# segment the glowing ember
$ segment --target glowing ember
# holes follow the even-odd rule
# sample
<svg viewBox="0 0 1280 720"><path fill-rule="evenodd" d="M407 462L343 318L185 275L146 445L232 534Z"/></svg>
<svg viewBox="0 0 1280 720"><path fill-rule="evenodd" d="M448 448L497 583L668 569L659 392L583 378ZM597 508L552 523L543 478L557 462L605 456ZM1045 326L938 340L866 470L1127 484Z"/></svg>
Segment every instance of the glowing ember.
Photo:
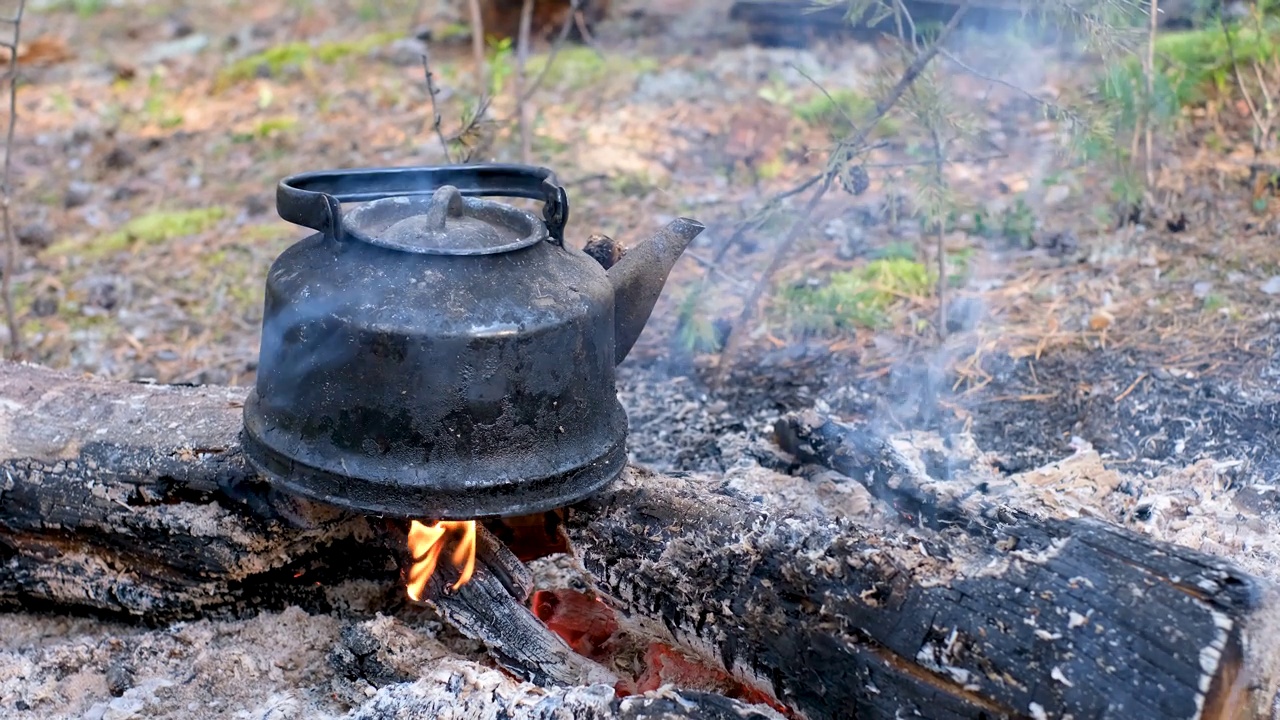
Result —
<svg viewBox="0 0 1280 720"><path fill-rule="evenodd" d="M423 592L436 567L438 559L445 545L444 538L451 532L462 532L452 557L454 566L463 566L462 573L451 589L457 590L471 579L475 565L476 535L476 521L440 521L428 526L414 519L411 524L408 536L408 545L413 557L414 563L409 573L407 588L408 596L415 601L420 600Z"/></svg>

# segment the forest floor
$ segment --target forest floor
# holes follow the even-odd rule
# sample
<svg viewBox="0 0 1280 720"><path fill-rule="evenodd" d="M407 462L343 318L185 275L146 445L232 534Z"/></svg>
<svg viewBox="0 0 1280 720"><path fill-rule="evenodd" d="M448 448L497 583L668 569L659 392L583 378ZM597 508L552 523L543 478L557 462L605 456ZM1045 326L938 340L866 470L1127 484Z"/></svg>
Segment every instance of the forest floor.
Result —
<svg viewBox="0 0 1280 720"><path fill-rule="evenodd" d="M1035 490L1050 505L1088 484L1090 513L1233 559L1273 578L1280 561L1265 537L1277 535L1280 413L1277 298L1280 276L1277 204L1250 168L1277 165L1251 155L1247 118L1234 106L1191 112L1157 139L1153 181L1139 212L1117 205L1107 164L1073 162L1062 154L1058 130L1024 94L940 60L945 85L975 130L944 170L958 209L946 233L950 334L937 340L933 238L911 213L914 171L927 147L906 117L889 117L877 130L868 191L857 196L833 190L798 227L785 209L744 234L734 231L769 200L823 169L826 148L848 131L840 108L861 108L894 70L874 43L833 41L786 49L756 47L727 18L727 2L622 2L589 44L562 47L533 98L532 162L553 168L571 196L570 242L580 246L594 232L634 244L678 215L697 218L708 228L677 266L641 342L620 370L620 392L632 421L632 459L663 469L731 473L753 462L780 412L810 408L905 439L925 434L954 449L962 436L973 452L946 467L981 463L998 475L1024 477L1057 467ZM14 288L24 359L126 380L248 385L256 365L265 275L272 259L307 232L277 218L273 198L278 179L297 172L334 168L443 163L413 28L427 24L445 134L458 130L475 97L470 47L453 11L405 2L70 2L35 3L25 26L14 166L14 223L22 243ZM290 611L232 623L205 622L161 630L32 615L0 615L0 717L191 717L197 705L211 717L338 716L359 699L333 691L326 651L340 641L343 620ZM966 32L955 49L969 66L1043 96L1070 95L1098 68L1049 50ZM520 160L509 76L489 111L494 120L468 139L478 159ZM789 245L735 358L716 351L780 242ZM181 678L197 660L232 676L194 686ZM135 701L110 700L111 681L139 677ZM293 645L262 640L266 628L285 629Z"/></svg>

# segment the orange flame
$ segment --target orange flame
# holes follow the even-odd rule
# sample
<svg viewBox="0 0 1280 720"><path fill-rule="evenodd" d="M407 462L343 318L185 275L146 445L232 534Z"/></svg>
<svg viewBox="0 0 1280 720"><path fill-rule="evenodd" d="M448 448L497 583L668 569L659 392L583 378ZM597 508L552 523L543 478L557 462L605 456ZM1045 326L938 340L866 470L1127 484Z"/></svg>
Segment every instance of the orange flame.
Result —
<svg viewBox="0 0 1280 720"><path fill-rule="evenodd" d="M461 531L462 535L452 555L452 561L455 566L463 566L461 575L451 588L456 591L470 580L474 572L476 545L476 521L439 521L429 526L415 520L411 524L408 536L408 545L413 557L414 563L409 573L407 588L408 596L415 601L421 600L422 594L435 569L444 545L444 538L450 531Z"/></svg>

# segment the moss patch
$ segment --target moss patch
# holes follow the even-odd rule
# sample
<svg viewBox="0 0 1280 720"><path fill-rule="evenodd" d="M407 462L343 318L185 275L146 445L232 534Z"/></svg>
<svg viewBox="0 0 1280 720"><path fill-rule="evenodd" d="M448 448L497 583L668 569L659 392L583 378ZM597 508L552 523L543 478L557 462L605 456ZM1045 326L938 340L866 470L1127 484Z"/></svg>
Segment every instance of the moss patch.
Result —
<svg viewBox="0 0 1280 720"><path fill-rule="evenodd" d="M232 133L232 140L236 142L250 142L269 139L289 134L296 129L299 123L298 118L291 116L281 116L263 119L252 127L246 130Z"/></svg>
<svg viewBox="0 0 1280 720"><path fill-rule="evenodd" d="M141 246L152 245L204 232L228 215L227 208L214 206L200 209L159 211L140 216L127 223L122 229L86 243L81 240L68 240L56 243L44 251L47 256L60 256L75 255L87 260L96 259Z"/></svg>
<svg viewBox="0 0 1280 720"><path fill-rule="evenodd" d="M221 71L216 83L220 87L251 79L261 73L277 75L286 70L307 70L317 63L329 65L348 57L365 54L396 39L398 35L394 33L378 33L354 40L319 43L297 42L284 43L232 63Z"/></svg>
<svg viewBox="0 0 1280 720"><path fill-rule="evenodd" d="M826 283L816 287L807 285L787 288L781 292L779 308L790 327L807 332L829 332L860 327L873 328L884 325L890 308L903 299L928 296L937 277L920 262L900 257L887 257L872 261L864 267L832 274Z"/></svg>
<svg viewBox="0 0 1280 720"><path fill-rule="evenodd" d="M790 108L795 117L808 126L816 128L825 128L834 137L840 137L852 131L850 120L859 128L876 114L876 102L860 92L847 89L835 89L827 93L818 93L807 100L799 100L793 97L789 91L768 88L761 92L761 97L771 102ZM872 132L872 136L884 138L895 136L901 132L901 124L891 116L881 118Z"/></svg>
<svg viewBox="0 0 1280 720"><path fill-rule="evenodd" d="M1157 118L1164 119L1174 118L1183 107L1196 106L1215 96L1237 92L1232 65L1232 50L1238 64L1243 67L1254 63L1273 64L1280 60L1280 19L1270 18L1259 24L1251 22L1228 25L1232 40L1229 48L1223 29L1215 23L1202 30L1164 33L1157 38L1155 50L1157 73L1154 79L1152 105ZM1141 58L1134 56L1111 68L1105 78L1102 91L1104 96L1118 107L1122 122L1129 121L1140 111L1146 87Z"/></svg>
<svg viewBox="0 0 1280 720"><path fill-rule="evenodd" d="M616 54L602 54L589 47L574 46L562 48L555 56L547 70L549 54L531 56L527 64L527 75L535 79L546 69L544 85L570 90L593 86L607 80L622 77L636 78L643 74L656 71L660 65L654 58L642 56L627 56Z"/></svg>

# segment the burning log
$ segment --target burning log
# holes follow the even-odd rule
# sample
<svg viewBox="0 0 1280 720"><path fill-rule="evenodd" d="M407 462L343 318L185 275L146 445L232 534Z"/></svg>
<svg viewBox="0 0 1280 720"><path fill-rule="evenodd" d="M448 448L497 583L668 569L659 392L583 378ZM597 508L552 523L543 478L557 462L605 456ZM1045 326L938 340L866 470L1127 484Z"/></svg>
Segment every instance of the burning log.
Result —
<svg viewBox="0 0 1280 720"><path fill-rule="evenodd" d="M751 682L805 717L891 717L916 712L925 717L1253 717L1275 698L1280 657L1280 601L1274 588L1224 561L1094 521L1061 521L1005 509L928 525L770 514L763 503L736 495L716 477L669 477L632 468L614 485L572 509L564 525L575 555L624 622ZM110 383L26 365L5 364L0 371L0 604L112 611L151 620L205 615L285 602L324 605L326 583L338 578L371 577L402 597L405 532L385 523L275 496L255 479L239 450L241 389ZM528 666L531 647L550 647L525 604L530 588L519 564L479 531L474 577L453 593L445 562L425 590L447 618L521 654L499 655L504 665ZM541 682L610 682L589 661L560 655ZM601 695L601 707L625 716L621 702ZM508 621L518 630L494 631Z"/></svg>
<svg viewBox="0 0 1280 720"><path fill-rule="evenodd" d="M541 686L583 686L601 684L614 687L620 679L607 669L576 653L533 614L526 603L533 591L533 579L523 564L505 547L499 543L481 526L474 537L478 563L468 580L452 581L457 569L445 567L427 577L425 596L444 618L466 635L481 641L504 667L525 679Z"/></svg>

